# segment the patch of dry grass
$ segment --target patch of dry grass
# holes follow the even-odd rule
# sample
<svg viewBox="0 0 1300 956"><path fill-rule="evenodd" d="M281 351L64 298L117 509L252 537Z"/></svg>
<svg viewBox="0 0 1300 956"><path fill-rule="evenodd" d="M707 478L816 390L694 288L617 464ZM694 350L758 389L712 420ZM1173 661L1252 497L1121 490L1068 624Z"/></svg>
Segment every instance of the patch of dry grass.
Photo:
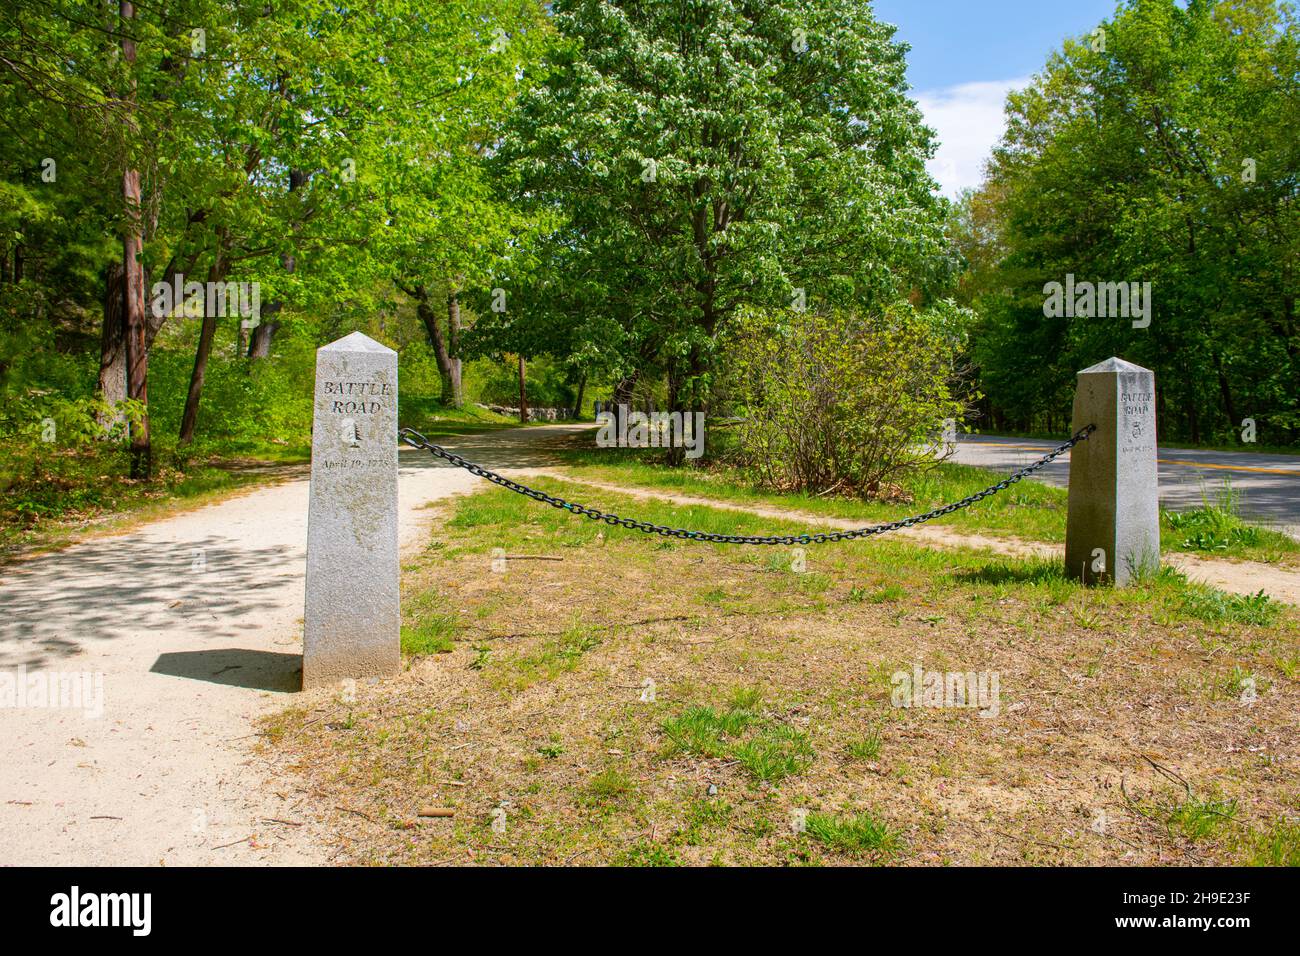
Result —
<svg viewBox="0 0 1300 956"><path fill-rule="evenodd" d="M338 836L338 859L359 863L718 864L1190 864L1294 861L1300 812L1294 715L1300 710L1295 611L1224 603L1168 574L1128 591L1082 590L1046 564L881 540L808 550L805 574L782 549L732 548L650 538L567 515L491 490L454 502L429 549L404 576L409 628L440 614L437 633L451 638L449 652L410 657L403 677L359 688L353 703L322 692L272 721L268 742ZM981 717L976 709L893 706L894 675L919 665L932 672L998 672L998 716ZM596 504L626 507L656 522L776 531L760 518L612 499ZM562 557L563 561L514 561L494 572L491 552ZM452 818L420 817L426 807L454 807Z"/></svg>

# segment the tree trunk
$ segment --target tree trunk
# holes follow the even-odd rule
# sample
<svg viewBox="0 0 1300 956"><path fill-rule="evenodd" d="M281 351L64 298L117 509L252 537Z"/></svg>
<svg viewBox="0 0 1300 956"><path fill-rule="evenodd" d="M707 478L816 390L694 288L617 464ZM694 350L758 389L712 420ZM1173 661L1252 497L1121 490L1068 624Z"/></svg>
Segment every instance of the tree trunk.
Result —
<svg viewBox="0 0 1300 956"><path fill-rule="evenodd" d="M284 305L283 301L276 301L263 308L247 344L247 357L252 360L269 358L272 341L281 323L273 317L280 313ZM304 171L297 169L290 169L288 191L291 195L301 188L307 181L309 177ZM293 274L296 269L296 254L291 251L282 256L282 267L287 274ZM241 320L239 349L242 354L244 350L243 325ZM296 222L293 228L295 236L299 230Z"/></svg>
<svg viewBox="0 0 1300 956"><path fill-rule="evenodd" d="M195 360L183 413L177 446L185 446L192 442L206 374L206 370L217 325L217 314L208 314L205 301L205 306ZM208 283L224 281L227 268L220 245L226 241L223 235L220 240L216 259L208 271Z"/></svg>
<svg viewBox="0 0 1300 956"><path fill-rule="evenodd" d="M625 426L625 419L626 415L623 409L625 405L630 409L633 393L640 376L640 371L638 370L620 380L615 386L612 396L612 411L616 431L621 434Z"/></svg>
<svg viewBox="0 0 1300 956"><path fill-rule="evenodd" d="M574 407L572 410L573 417L577 419L582 419L582 408L587 376L584 370L580 376Z"/></svg>
<svg viewBox="0 0 1300 956"><path fill-rule="evenodd" d="M253 328L248 347L247 356L251 359L263 359L269 357L270 350L274 335L280 324L277 320L269 319L263 319Z"/></svg>
<svg viewBox="0 0 1300 956"><path fill-rule="evenodd" d="M704 358L698 347L693 347L687 361L685 372L677 370L670 370L668 383L670 410L682 412L683 428L693 427L696 412L705 412L705 396L700 384L705 370ZM685 460L685 448L674 445L668 449L667 463L675 467L682 465Z"/></svg>
<svg viewBox="0 0 1300 956"><path fill-rule="evenodd" d="M148 357L142 266L140 260L142 244L137 226L128 225L123 241L124 295L124 314L127 396L142 405L140 416L130 429L130 477L147 480L151 473L151 447L148 408L148 389L147 385ZM134 201L137 211L140 196L138 170L127 170L123 178L123 191L129 207Z"/></svg>
<svg viewBox="0 0 1300 956"><path fill-rule="evenodd" d="M130 477L147 480L151 474L151 449L148 410L147 380L149 327L145 309L140 171L131 168L127 158L122 178L122 194L125 217L122 237L125 349L127 369L127 396L142 405L140 419L130 428ZM122 57L129 70L133 70L136 58L135 40L129 38L130 26L124 26L121 44ZM127 98L128 128L134 131L135 80L131 79ZM120 0L119 13L122 20L131 21L135 17L134 4L127 0Z"/></svg>
<svg viewBox="0 0 1300 956"><path fill-rule="evenodd" d="M415 299L417 315L425 327L430 343L433 348L441 382L441 401L445 404L451 404L453 392L451 359L441 327L439 317L430 302L428 290L424 285L416 285L408 293Z"/></svg>
<svg viewBox="0 0 1300 956"><path fill-rule="evenodd" d="M626 404L630 406L634 390L640 376L640 372L634 372L633 374L622 379L617 383L613 391L612 399L615 405Z"/></svg>
<svg viewBox="0 0 1300 956"><path fill-rule="evenodd" d="M688 413L683 407L682 398L682 377L675 367L669 370L667 384L668 412L682 412L683 430L686 426ZM685 459L685 448L672 443L668 448L666 457L669 465L675 467L680 466Z"/></svg>
<svg viewBox="0 0 1300 956"><path fill-rule="evenodd" d="M195 360L185 403L178 439L178 447L187 445L192 442L206 373L206 369L217 324L216 316L205 313L202 322Z"/></svg>
<svg viewBox="0 0 1300 956"><path fill-rule="evenodd" d="M462 372L462 361L459 355L459 344L461 327L458 294L454 289L448 292L447 301L448 325L448 336L450 403L453 408L461 408L464 403Z"/></svg>
<svg viewBox="0 0 1300 956"><path fill-rule="evenodd" d="M123 267L121 261L110 265L106 272L106 292L103 305L103 318L101 338L101 357L96 391L103 401L115 409L127 396L127 384L124 315L125 296ZM119 410L101 415L100 425L106 430L123 421L123 416Z"/></svg>
<svg viewBox="0 0 1300 956"><path fill-rule="evenodd" d="M518 359L519 407L520 423L528 423L528 410L525 380L525 361L524 357L521 353Z"/></svg>
<svg viewBox="0 0 1300 956"><path fill-rule="evenodd" d="M1229 431L1235 431L1241 427L1241 420L1238 416L1230 385L1222 359L1221 355L1215 352L1212 357L1215 368L1222 400L1224 404L1224 409L1229 421Z"/></svg>

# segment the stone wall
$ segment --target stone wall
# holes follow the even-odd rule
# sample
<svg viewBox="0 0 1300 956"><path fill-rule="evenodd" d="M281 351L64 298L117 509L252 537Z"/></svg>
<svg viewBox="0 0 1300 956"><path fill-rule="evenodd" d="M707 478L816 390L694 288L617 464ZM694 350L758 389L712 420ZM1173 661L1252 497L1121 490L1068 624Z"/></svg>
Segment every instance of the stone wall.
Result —
<svg viewBox="0 0 1300 956"><path fill-rule="evenodd" d="M568 419L573 417L573 410L568 408L530 408L528 414L528 421L559 421ZM519 414L519 408L496 405L483 405L479 402L478 407L484 408L497 414L517 418Z"/></svg>

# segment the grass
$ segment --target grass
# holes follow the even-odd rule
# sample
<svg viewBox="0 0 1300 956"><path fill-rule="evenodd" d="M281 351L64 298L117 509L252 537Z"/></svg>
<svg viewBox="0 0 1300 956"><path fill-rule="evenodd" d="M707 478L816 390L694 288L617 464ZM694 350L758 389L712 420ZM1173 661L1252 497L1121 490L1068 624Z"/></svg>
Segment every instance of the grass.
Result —
<svg viewBox="0 0 1300 956"><path fill-rule="evenodd" d="M1171 808L1164 824L1171 832L1189 840L1202 840L1216 834L1236 819L1238 811L1236 801L1220 801L1197 799L1189 799Z"/></svg>
<svg viewBox="0 0 1300 956"><path fill-rule="evenodd" d="M850 741L845 748L845 753L849 758L859 761L875 761L880 755L882 741L879 733L873 733L868 736Z"/></svg>
<svg viewBox="0 0 1300 956"><path fill-rule="evenodd" d="M462 435L477 434L509 428L526 427L515 417L501 415L471 403L457 409L444 406L434 397L402 403L400 427L412 427L434 441ZM528 423L529 426L550 423Z"/></svg>
<svg viewBox="0 0 1300 956"><path fill-rule="evenodd" d="M735 690L725 708L695 706L685 709L679 716L663 721L661 727L666 743L664 754L668 758L681 754L700 757L734 761L755 781L773 783L795 776L807 768L815 756L807 735L787 725L772 721L760 712L758 692L750 688Z"/></svg>
<svg viewBox="0 0 1300 956"><path fill-rule="evenodd" d="M458 628L458 620L450 614L430 614L420 617L415 624L403 626L401 630L401 648L403 654L413 657L427 656L432 654L449 653L454 649L454 636Z"/></svg>
<svg viewBox="0 0 1300 956"><path fill-rule="evenodd" d="M1182 595L1181 611L1188 616L1211 624L1239 624L1267 626L1276 621L1282 612L1282 605L1268 597L1262 590L1254 595L1229 594L1207 586L1187 583L1180 587Z"/></svg>
<svg viewBox="0 0 1300 956"><path fill-rule="evenodd" d="M821 843L834 852L856 856L870 856L883 860L893 857L898 851L901 841L897 832L871 814L863 812L850 816L844 816L826 813L810 813L806 820L806 832L809 837Z"/></svg>
<svg viewBox="0 0 1300 956"><path fill-rule="evenodd" d="M533 650L485 660L475 669L480 670L493 686L502 691L517 692L543 681L554 681L559 675L576 670L584 655L601 643L601 637L580 621L575 621L556 637L542 642L540 646Z"/></svg>
<svg viewBox="0 0 1300 956"><path fill-rule="evenodd" d="M1240 509L1241 499L1240 494L1229 482L1214 496L1207 490L1202 493L1203 503L1200 508L1178 512L1161 509L1162 534L1165 547L1180 551L1240 557L1271 562L1279 561L1300 551L1300 542L1283 533L1248 522L1242 517Z"/></svg>
<svg viewBox="0 0 1300 956"><path fill-rule="evenodd" d="M672 851L666 848L642 841L635 844L627 851L615 859L615 864L630 867L675 867L681 865L680 861Z"/></svg>
<svg viewBox="0 0 1300 956"><path fill-rule="evenodd" d="M595 775L584 788L580 802L589 807L605 807L622 803L635 794L635 786L632 780L621 770L610 768Z"/></svg>
<svg viewBox="0 0 1300 956"><path fill-rule="evenodd" d="M1253 831L1244 842L1242 857L1244 864L1252 866L1300 867L1300 821L1293 819L1280 819L1269 824L1261 831Z"/></svg>
<svg viewBox="0 0 1300 956"><path fill-rule="evenodd" d="M441 504L435 538L403 576L405 627L451 638L451 650L425 655L408 647L406 676L358 688L354 704L317 697L268 722L264 739L282 772L300 781L353 863L484 863L672 865L1034 864L1285 864L1296 859L1296 771L1283 758L1300 702L1300 619L1294 609L1259 597L1226 595L1166 569L1127 589L1081 587L1054 560L1013 558L970 549L936 550L894 537L808 549L805 573L782 551L664 540L582 519L493 488ZM801 529L795 521L627 497L549 478L536 481L547 490L662 524L685 524L742 534ZM999 714L983 719L970 709L893 706L890 675L919 666L938 672L993 671L1000 675ZM480 821L508 798L512 822L506 833L417 818L420 806L453 805L462 819ZM563 558L491 568L493 549ZM1188 781L1176 792L1142 754ZM802 834L790 825L795 809L809 810ZM1257 693L1247 706L1241 687L1249 678ZM1090 828L1103 811L1109 822L1103 835Z"/></svg>
<svg viewBox="0 0 1300 956"><path fill-rule="evenodd" d="M708 459L676 469L663 463L659 452L633 449L592 449L584 447L568 449L563 456L574 478L702 497L739 505L768 507L820 516L881 523L924 512L975 493L1000 481L1005 475L990 470L946 462L903 481L904 501L889 503L797 493L779 494L763 488L747 472ZM1164 549L1262 561L1300 564L1300 542L1286 534L1250 523L1239 514L1240 497L1228 483L1216 497L1207 492L1204 506L1191 512L1161 512ZM978 504L931 523L962 531L1052 543L1064 543L1068 496L1066 490L1034 481L1022 481Z"/></svg>

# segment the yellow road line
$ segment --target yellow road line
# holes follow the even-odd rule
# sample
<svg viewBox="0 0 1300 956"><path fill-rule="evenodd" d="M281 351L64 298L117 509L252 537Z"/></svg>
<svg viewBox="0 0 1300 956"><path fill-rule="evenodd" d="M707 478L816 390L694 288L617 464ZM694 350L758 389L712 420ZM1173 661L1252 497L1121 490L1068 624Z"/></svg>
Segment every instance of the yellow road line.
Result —
<svg viewBox="0 0 1300 956"><path fill-rule="evenodd" d="M1300 470L1252 466L1211 463L1177 459L1158 459L1159 464L1169 464L1211 469L1247 472L1252 473L1283 475L1300 478ZM1035 451L1044 451L1052 446L1035 446L1007 443L985 442L970 442L966 445L971 448L988 447L995 447Z"/></svg>
<svg viewBox="0 0 1300 956"><path fill-rule="evenodd" d="M1171 459L1157 459L1161 464L1171 464L1213 469L1239 471L1256 473L1285 475L1300 478L1300 471L1292 469L1285 469L1249 466L1230 465Z"/></svg>

